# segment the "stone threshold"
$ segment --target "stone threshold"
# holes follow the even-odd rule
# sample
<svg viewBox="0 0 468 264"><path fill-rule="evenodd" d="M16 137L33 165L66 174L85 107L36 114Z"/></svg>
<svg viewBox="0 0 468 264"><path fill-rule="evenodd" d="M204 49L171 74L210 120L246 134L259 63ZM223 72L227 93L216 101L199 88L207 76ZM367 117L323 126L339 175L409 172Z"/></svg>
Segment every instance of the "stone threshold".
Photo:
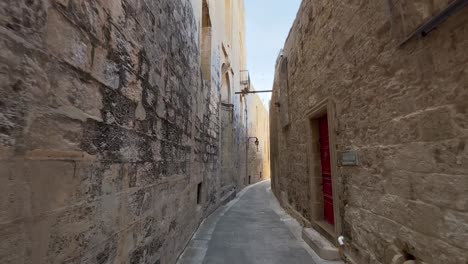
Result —
<svg viewBox="0 0 468 264"><path fill-rule="evenodd" d="M318 232L312 228L303 228L302 233L302 237L305 242L314 250L317 255L323 259L333 261L341 259L338 248L335 247L328 239L323 236Z"/></svg>
<svg viewBox="0 0 468 264"><path fill-rule="evenodd" d="M313 259L316 264L344 264L344 263L340 256L339 251L333 244L324 237L320 235L317 231L311 228L308 228L311 224L296 211L287 203L285 203L286 207L282 207L282 205L277 198L273 193L269 187L266 191L270 192L272 197L271 202L271 208L279 215L281 219L286 225L299 242L304 249L311 255ZM320 241L324 240L323 241L336 249L338 254L338 258L328 259L327 255L323 255L320 247L315 247L307 242L309 236L304 236L304 230L308 230L310 229L317 233L321 237ZM296 217L299 215L300 217Z"/></svg>

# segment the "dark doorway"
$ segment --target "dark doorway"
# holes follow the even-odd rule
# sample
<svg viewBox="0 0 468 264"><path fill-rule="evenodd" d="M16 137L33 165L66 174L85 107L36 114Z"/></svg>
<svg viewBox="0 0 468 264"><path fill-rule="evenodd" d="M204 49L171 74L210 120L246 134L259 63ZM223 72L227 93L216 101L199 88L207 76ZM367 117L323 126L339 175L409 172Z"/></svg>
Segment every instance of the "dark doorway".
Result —
<svg viewBox="0 0 468 264"><path fill-rule="evenodd" d="M319 135L320 151L321 167L323 190L324 212L324 217L325 221L334 226L334 219L333 196L333 190L331 172L330 149L329 134L328 125L328 121L327 114L319 119Z"/></svg>
<svg viewBox="0 0 468 264"><path fill-rule="evenodd" d="M197 204L200 204L201 203L202 189L202 183L200 183L202 182L198 183L197 188Z"/></svg>

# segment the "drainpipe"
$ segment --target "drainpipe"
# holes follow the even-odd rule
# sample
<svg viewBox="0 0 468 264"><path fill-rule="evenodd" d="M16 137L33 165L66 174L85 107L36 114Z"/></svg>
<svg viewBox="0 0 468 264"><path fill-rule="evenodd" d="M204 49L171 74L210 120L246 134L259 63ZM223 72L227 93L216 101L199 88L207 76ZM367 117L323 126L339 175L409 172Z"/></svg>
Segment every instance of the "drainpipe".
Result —
<svg viewBox="0 0 468 264"><path fill-rule="evenodd" d="M247 98L244 97L245 101L245 135L249 136L248 135L248 105ZM245 176L247 180L248 175L248 153L249 145L247 141L246 146L246 161L245 166L246 166L245 170L246 172Z"/></svg>
<svg viewBox="0 0 468 264"><path fill-rule="evenodd" d="M344 236L339 236L338 238L338 242L340 246L344 246L345 242L345 240Z"/></svg>
<svg viewBox="0 0 468 264"><path fill-rule="evenodd" d="M249 143L247 140L246 147L246 176L245 174L246 178L245 177L246 181L245 179L246 183L246 187L247 186L250 184L248 180L248 165L249 167L248 160L249 144Z"/></svg>

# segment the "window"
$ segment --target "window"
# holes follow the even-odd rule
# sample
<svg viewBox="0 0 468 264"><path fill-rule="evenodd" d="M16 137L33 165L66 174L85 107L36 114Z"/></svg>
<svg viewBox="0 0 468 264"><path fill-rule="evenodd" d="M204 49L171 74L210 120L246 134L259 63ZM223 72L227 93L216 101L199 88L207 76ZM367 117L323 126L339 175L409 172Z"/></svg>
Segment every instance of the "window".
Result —
<svg viewBox="0 0 468 264"><path fill-rule="evenodd" d="M231 84L229 74L229 72L226 72L223 77L222 83L221 100L222 103L229 104L231 103Z"/></svg>
<svg viewBox="0 0 468 264"><path fill-rule="evenodd" d="M202 182L200 182L199 184L198 182L197 189L197 203L198 205L201 204L202 188Z"/></svg>

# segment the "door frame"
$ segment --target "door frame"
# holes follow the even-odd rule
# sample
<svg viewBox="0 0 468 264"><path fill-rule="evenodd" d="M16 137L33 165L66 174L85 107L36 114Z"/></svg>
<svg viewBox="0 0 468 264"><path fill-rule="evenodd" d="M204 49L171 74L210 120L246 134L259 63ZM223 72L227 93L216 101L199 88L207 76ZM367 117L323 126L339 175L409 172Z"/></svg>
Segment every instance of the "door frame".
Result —
<svg viewBox="0 0 468 264"><path fill-rule="evenodd" d="M338 153L336 141L337 131L335 111L335 107L332 99L326 98L306 111L304 120L307 131L307 153L308 157L307 162L309 177L309 183L311 218L310 220L312 227L324 236L334 244L337 245L337 239L342 232L342 217L340 213L340 209L342 205L339 198L342 191L339 179L338 158ZM328 121L331 171L333 199L334 222L334 226L325 222L324 218L322 180L320 156L320 152L318 142L318 119L327 113Z"/></svg>

